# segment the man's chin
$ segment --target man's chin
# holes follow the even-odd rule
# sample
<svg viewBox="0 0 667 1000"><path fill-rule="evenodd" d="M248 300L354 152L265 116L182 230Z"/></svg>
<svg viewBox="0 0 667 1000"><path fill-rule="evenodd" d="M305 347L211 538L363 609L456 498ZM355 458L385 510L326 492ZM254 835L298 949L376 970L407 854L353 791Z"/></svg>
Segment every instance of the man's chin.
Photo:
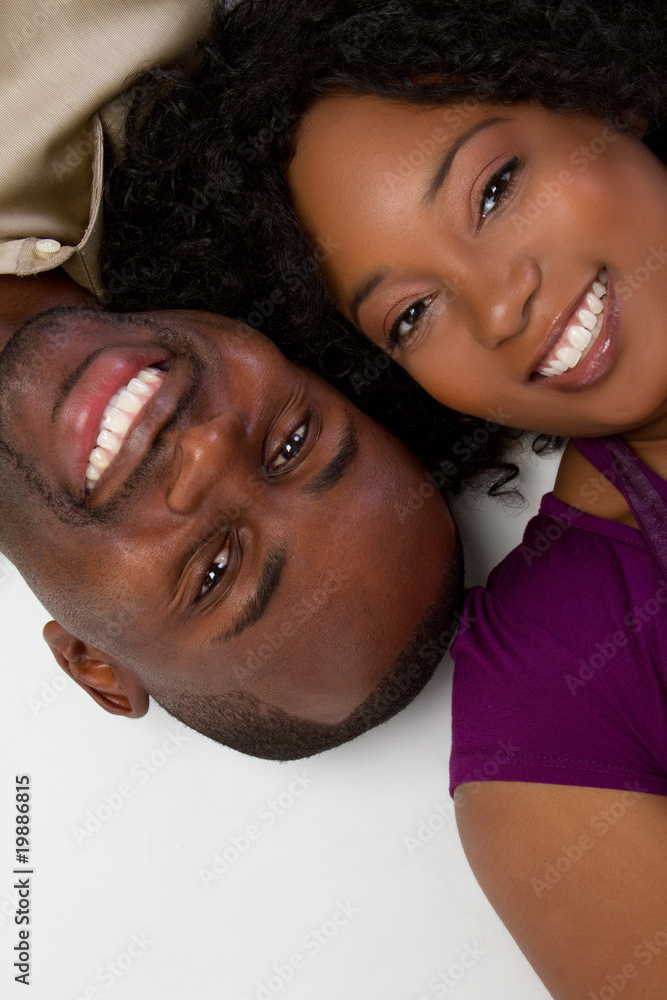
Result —
<svg viewBox="0 0 667 1000"><path fill-rule="evenodd" d="M150 692L157 702L183 723L213 740L247 755L265 759L284 761L303 759L336 747L355 738L385 722L402 710L418 695L433 675L453 637L463 596L461 551L459 541L443 577L437 596L415 629L411 639L395 659L385 675L362 703L345 719L336 723L323 723L298 718L264 703L248 692L239 690L220 695L204 695L190 691Z"/></svg>

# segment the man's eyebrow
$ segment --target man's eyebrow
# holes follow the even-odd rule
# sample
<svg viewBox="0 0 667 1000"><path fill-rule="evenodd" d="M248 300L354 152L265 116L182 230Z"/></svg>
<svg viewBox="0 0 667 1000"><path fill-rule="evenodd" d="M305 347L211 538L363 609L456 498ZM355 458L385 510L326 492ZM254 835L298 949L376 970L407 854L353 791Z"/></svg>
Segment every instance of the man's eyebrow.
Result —
<svg viewBox="0 0 667 1000"><path fill-rule="evenodd" d="M477 123L460 135L456 141L446 149L445 153L431 179L425 194L422 199L422 207L429 207L435 199L439 191L450 172L457 155L462 148L480 133L507 121L507 118L499 117L493 117Z"/></svg>
<svg viewBox="0 0 667 1000"><path fill-rule="evenodd" d="M354 461L359 451L359 444L356 426L352 418L348 417L347 423L336 452L327 464L311 479L303 486L303 492L312 495L320 495L328 491L342 479Z"/></svg>
<svg viewBox="0 0 667 1000"><path fill-rule="evenodd" d="M230 628L216 636L211 640L211 645L231 639L258 622L266 611L277 591L287 562L287 556L283 547L271 549L263 566L256 589ZM358 434L354 420L349 416L336 452L332 458L303 488L304 493L319 495L329 490L340 481L355 460L359 450Z"/></svg>
<svg viewBox="0 0 667 1000"><path fill-rule="evenodd" d="M212 638L211 645L231 639L259 621L266 611L278 590L287 560L285 549L281 547L271 548L265 561L255 590L242 610L237 616L230 628Z"/></svg>

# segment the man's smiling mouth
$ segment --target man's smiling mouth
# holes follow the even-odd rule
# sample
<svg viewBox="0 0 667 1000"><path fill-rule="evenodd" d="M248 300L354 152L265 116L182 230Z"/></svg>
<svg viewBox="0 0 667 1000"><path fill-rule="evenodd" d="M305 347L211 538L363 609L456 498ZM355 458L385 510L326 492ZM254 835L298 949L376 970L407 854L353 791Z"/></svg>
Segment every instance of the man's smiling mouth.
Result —
<svg viewBox="0 0 667 1000"><path fill-rule="evenodd" d="M145 406L161 386L167 373L153 366L149 366L141 370L130 382L111 397L104 411L95 447L90 454L85 474L85 486L87 493L93 489L102 474L116 458L131 427Z"/></svg>
<svg viewBox="0 0 667 1000"><path fill-rule="evenodd" d="M607 276L606 269L602 269L574 311L557 341L542 358L536 368L538 374L549 377L554 377L575 368L595 342L600 334L606 314Z"/></svg>

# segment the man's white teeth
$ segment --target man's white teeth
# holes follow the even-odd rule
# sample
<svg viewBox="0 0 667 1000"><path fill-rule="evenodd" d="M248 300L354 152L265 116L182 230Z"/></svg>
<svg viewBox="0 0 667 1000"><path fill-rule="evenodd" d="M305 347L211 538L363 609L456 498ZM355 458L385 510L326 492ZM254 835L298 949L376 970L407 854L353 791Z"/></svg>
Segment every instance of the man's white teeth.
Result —
<svg viewBox="0 0 667 1000"><path fill-rule="evenodd" d="M115 435L105 429L99 433L97 440L97 445L101 448L113 454L119 450L120 441Z"/></svg>
<svg viewBox="0 0 667 1000"><path fill-rule="evenodd" d="M138 374L137 379L148 385L155 385L160 384L164 376L164 373L157 369L151 366L143 370Z"/></svg>
<svg viewBox="0 0 667 1000"><path fill-rule="evenodd" d="M98 446L92 451L90 458L90 464L100 473L106 469L110 463L111 459L111 455L104 449Z"/></svg>
<svg viewBox="0 0 667 1000"><path fill-rule="evenodd" d="M101 427L119 435L124 435L129 428L132 422L132 416L117 408L115 404L109 404L105 411Z"/></svg>
<svg viewBox="0 0 667 1000"><path fill-rule="evenodd" d="M137 396L143 397L151 395L151 384L155 384L152 381L152 376L147 368L144 373L144 381L138 377L133 378L129 383L127 387L128 391L132 392ZM149 375L151 380L149 381Z"/></svg>
<svg viewBox="0 0 667 1000"><path fill-rule="evenodd" d="M590 342L598 336L602 326L604 316L607 276L606 268L599 272L597 280L593 282L591 291L586 294L585 299L586 305L579 308L574 317L575 321L564 332L559 341L562 346L555 345L548 363L538 370L540 374L550 377L558 375L576 366Z"/></svg>
<svg viewBox="0 0 667 1000"><path fill-rule="evenodd" d="M144 369L123 388L111 398L104 412L96 445L90 455L85 475L86 490L91 490L97 481L119 452L128 431L137 416L162 383L166 373L152 367Z"/></svg>
<svg viewBox="0 0 667 1000"><path fill-rule="evenodd" d="M119 395L118 400L114 405L119 409L128 414L136 415L142 409L146 397L140 397L128 389L123 389Z"/></svg>

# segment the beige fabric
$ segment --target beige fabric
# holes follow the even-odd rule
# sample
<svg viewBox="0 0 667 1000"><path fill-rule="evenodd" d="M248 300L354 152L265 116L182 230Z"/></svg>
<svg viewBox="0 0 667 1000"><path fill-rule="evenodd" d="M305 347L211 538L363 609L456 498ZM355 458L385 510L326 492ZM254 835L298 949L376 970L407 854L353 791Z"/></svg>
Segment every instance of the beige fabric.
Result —
<svg viewBox="0 0 667 1000"><path fill-rule="evenodd" d="M194 51L196 41L205 35L210 19L212 0L5 0L0 7L0 273L32 274L61 265L78 282L98 294L104 294L96 268L100 239L104 133L112 149L116 147L122 124L122 106L118 98L130 79L149 67L187 59ZM55 239L63 245L60 251L47 255L37 252L36 245L42 239Z"/></svg>

